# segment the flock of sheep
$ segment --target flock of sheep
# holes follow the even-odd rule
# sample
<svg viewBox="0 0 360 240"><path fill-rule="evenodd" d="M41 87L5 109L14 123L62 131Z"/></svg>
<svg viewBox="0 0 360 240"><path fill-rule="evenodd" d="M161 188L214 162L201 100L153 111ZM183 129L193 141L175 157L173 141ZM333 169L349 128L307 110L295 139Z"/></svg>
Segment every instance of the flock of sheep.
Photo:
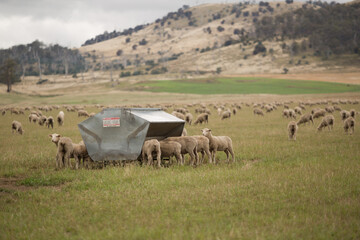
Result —
<svg viewBox="0 0 360 240"><path fill-rule="evenodd" d="M352 109L348 111L341 109L340 104L359 104L359 100L338 100L336 101L299 102L297 106L292 109L288 106L294 102L257 103L253 104L246 103L225 105L223 104L188 104L182 107L177 107L171 104L160 106L147 105L146 107L160 107L165 111L173 110L171 114L185 121L187 125L208 124L211 106L215 109L221 120L229 119L244 107L253 107L253 111L254 115L264 116L280 107L284 108L282 112L282 117L292 119L287 126L289 140L296 140L296 134L301 124L311 123L314 124L314 119L323 117L317 129L319 131L326 127L330 130L333 128L335 120L333 113L339 110L345 133L354 133L356 110ZM235 163L235 156L232 141L229 136L214 136L210 128L205 128L201 129L202 135L188 136L185 127L181 136L177 137L169 137L162 140L151 139L144 142L139 159L143 165L155 165L160 167L163 159L170 159L174 156L178 164L185 165L185 160L184 155L188 153L190 157L189 164L194 166L199 165L204 163L205 154L207 155L209 163L216 163L216 152L220 151L224 151L227 157L227 162L229 162L229 153ZM78 169L81 163L87 167L91 166L93 162L88 154L86 147L83 141L76 144L69 138L56 133L48 135L57 148L56 161L56 168L72 167L70 159L75 158L75 169ZM43 107L35 107L32 111L30 107L24 108L5 108L1 109L2 115L5 115L7 111L14 115L25 114L25 111L31 111L28 118L30 123L36 123L42 126L54 128L54 118L51 116L44 116L43 111L47 112L56 109L60 109L60 106L45 106ZM95 113L88 114L84 107L78 106L62 106L69 112L77 112L79 117L93 117ZM22 135L24 132L22 125L19 121L13 120L11 127L13 133L18 133ZM64 110L59 112L55 120L60 128L64 124L65 116ZM314 108L308 113L302 113L308 108L320 104L328 106L323 109ZM196 107L195 112L197 115L195 119L187 108ZM104 108L106 106L96 105L97 108ZM132 107L145 107L143 106L133 105ZM296 121L297 115L301 117ZM198 153L202 153L200 159Z"/></svg>

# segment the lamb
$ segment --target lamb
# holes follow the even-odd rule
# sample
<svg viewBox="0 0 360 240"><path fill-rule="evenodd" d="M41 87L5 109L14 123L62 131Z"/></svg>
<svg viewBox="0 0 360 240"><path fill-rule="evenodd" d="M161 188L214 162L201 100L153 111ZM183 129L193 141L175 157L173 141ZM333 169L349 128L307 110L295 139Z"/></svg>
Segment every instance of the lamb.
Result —
<svg viewBox="0 0 360 240"><path fill-rule="evenodd" d="M323 130L321 129L327 126L329 130L329 131L333 128L334 122L335 120L333 115L328 115L326 116L325 116L320 124L317 129L319 131Z"/></svg>
<svg viewBox="0 0 360 240"><path fill-rule="evenodd" d="M254 115L259 115L264 116L264 114L262 110L257 108L256 107L253 111Z"/></svg>
<svg viewBox="0 0 360 240"><path fill-rule="evenodd" d="M199 114L196 119L194 123L194 125L201 124L204 122L204 123L208 123L208 114L206 113L201 113L203 114Z"/></svg>
<svg viewBox="0 0 360 240"><path fill-rule="evenodd" d="M153 162L153 153L156 153L157 158L158 167L161 167L161 152L160 145L159 141L155 139L150 139L152 140L146 140L143 145L142 150L142 160L144 165L147 159L147 161L147 165L151 165ZM147 155L147 158L146 157Z"/></svg>
<svg viewBox="0 0 360 240"><path fill-rule="evenodd" d="M298 129L297 123L294 121L290 121L287 128L288 128L288 134L289 140L293 140L296 141L296 133Z"/></svg>
<svg viewBox="0 0 360 240"><path fill-rule="evenodd" d="M324 117L326 113L327 112L323 109L321 109L319 110L314 112L313 116L313 120L314 119L321 117Z"/></svg>
<svg viewBox="0 0 360 240"><path fill-rule="evenodd" d="M223 120L227 118L230 118L231 116L231 112L227 110L228 111L224 111L221 115L221 120Z"/></svg>
<svg viewBox="0 0 360 240"><path fill-rule="evenodd" d="M308 113L306 114L304 114L302 115L297 123L297 125L304 124L308 122L309 122L309 125L311 120L312 124L314 124L314 123L312 114Z"/></svg>
<svg viewBox="0 0 360 240"><path fill-rule="evenodd" d="M342 121L345 121L349 116L350 118L350 112L346 111L347 110L342 110L340 113Z"/></svg>
<svg viewBox="0 0 360 240"><path fill-rule="evenodd" d="M56 168L62 168L63 166L67 167L68 165L71 169L71 166L72 168L70 159L72 152L73 154L74 147L71 139L67 137L61 137L57 143L58 148L56 158Z"/></svg>
<svg viewBox="0 0 360 240"><path fill-rule="evenodd" d="M84 116L85 117L89 117L90 116L87 111L83 110L79 110L78 113L78 117Z"/></svg>
<svg viewBox="0 0 360 240"><path fill-rule="evenodd" d="M57 121L59 126L62 126L64 123L64 116L65 116L63 111L60 111L57 116Z"/></svg>
<svg viewBox="0 0 360 240"><path fill-rule="evenodd" d="M181 148L181 144L175 141L159 141L160 145L161 159L166 158L170 158L173 156L175 156L178 163L178 164L182 164L183 160L182 161Z"/></svg>
<svg viewBox="0 0 360 240"><path fill-rule="evenodd" d="M227 157L227 162L229 162L229 152L232 156L232 161L235 162L235 159L233 149L232 141L230 137L226 136L213 136L211 132L211 129L205 128L200 131L202 131L202 135L208 138L209 140L209 149L211 153L212 157L212 162L216 164L216 160L215 155L217 151L223 151L226 153Z"/></svg>
<svg viewBox="0 0 360 240"><path fill-rule="evenodd" d="M349 132L350 129L350 136L353 132L354 134L355 120L355 119L351 117L348 117L344 122L344 130L346 134Z"/></svg>
<svg viewBox="0 0 360 240"><path fill-rule="evenodd" d="M207 137L200 135L194 135L196 136L192 136L197 140L197 152L199 152L203 155L202 156L200 160L200 164L202 164L205 157L205 153L207 154L209 161L209 163L212 163L212 159L210 151L210 147L209 140Z"/></svg>
<svg viewBox="0 0 360 240"><path fill-rule="evenodd" d="M54 120L52 116L49 116L46 121L45 123L48 128L51 126L53 129L54 121Z"/></svg>
<svg viewBox="0 0 360 240"><path fill-rule="evenodd" d="M185 117L185 121L190 125L192 124L193 119L193 115L190 113L186 113Z"/></svg>
<svg viewBox="0 0 360 240"><path fill-rule="evenodd" d="M172 114L174 116L183 120L185 120L185 116L181 113L174 111L170 114Z"/></svg>
<svg viewBox="0 0 360 240"><path fill-rule="evenodd" d="M71 156L69 157L74 157L76 165L75 164L75 169L78 169L82 158L83 162L83 163L88 162L91 160L89 156L85 145L83 141L79 142L81 143L75 144L73 142L73 151Z"/></svg>
<svg viewBox="0 0 360 240"><path fill-rule="evenodd" d="M183 166L185 160L183 155L187 153L189 154L191 158L191 163L189 164L194 165L196 160L196 163L198 163L197 144L197 142L195 138L188 136L183 136L179 137L169 137L162 141L174 141L180 143L181 145L182 163L181 163Z"/></svg>
<svg viewBox="0 0 360 240"><path fill-rule="evenodd" d="M12 133L19 133L21 136L24 132L24 130L22 128L22 124L19 122L15 120L12 122Z"/></svg>

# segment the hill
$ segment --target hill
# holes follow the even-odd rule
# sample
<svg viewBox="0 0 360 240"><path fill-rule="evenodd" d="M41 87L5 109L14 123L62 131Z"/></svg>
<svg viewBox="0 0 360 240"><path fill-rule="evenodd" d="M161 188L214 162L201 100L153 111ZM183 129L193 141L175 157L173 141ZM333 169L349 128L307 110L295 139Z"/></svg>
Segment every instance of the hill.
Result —
<svg viewBox="0 0 360 240"><path fill-rule="evenodd" d="M213 73L237 74L266 73L297 72L322 71L330 69L340 69L344 67L355 66L360 63L359 50L360 42L355 32L354 44L347 44L346 39L339 40L333 36L336 41L327 45L328 33L333 31L328 29L330 23L338 21L327 13L337 12L339 17L351 23L344 28L348 30L346 36L353 34L360 17L356 16L359 7L357 3L350 5L320 3L322 2L307 3L286 1L289 2L261 2L257 4L242 3L232 4L205 4L197 6L180 8L177 12L172 12L152 23L131 28L119 33L114 32L105 36L101 35L92 40L88 40L79 50L86 59L88 70L122 70L122 76L163 73L167 72L184 74L199 73ZM321 35L312 34L322 28ZM346 14L350 9L356 15ZM300 31L304 27L307 32ZM335 44L338 48L330 48ZM307 22L312 17L313 21Z"/></svg>

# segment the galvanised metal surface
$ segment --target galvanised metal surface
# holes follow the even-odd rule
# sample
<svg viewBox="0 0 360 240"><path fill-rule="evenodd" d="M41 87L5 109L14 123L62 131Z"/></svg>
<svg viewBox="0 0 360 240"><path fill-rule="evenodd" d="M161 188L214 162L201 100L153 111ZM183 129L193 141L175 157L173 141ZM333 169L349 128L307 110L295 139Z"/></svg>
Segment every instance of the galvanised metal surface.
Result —
<svg viewBox="0 0 360 240"><path fill-rule="evenodd" d="M136 108L132 109L126 108L113 108L106 109L92 117L89 118L79 124L78 125L81 135L90 156L94 161L117 160L135 160L139 157L144 141L147 139L155 138L160 140L170 136L181 136L184 127L185 121L178 118L159 109L148 109Z"/></svg>

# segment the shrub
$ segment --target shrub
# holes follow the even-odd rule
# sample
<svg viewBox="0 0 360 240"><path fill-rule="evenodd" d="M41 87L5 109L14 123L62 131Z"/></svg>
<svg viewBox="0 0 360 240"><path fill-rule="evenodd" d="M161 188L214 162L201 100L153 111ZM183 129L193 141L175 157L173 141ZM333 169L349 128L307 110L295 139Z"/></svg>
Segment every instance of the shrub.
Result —
<svg viewBox="0 0 360 240"><path fill-rule="evenodd" d="M253 55L255 55L262 52L263 53L267 52L266 51L266 47L260 42L255 46L254 52L253 50Z"/></svg>
<svg viewBox="0 0 360 240"><path fill-rule="evenodd" d="M123 78L121 77L126 77L131 76L131 72L127 71L128 72L121 72L120 77Z"/></svg>

